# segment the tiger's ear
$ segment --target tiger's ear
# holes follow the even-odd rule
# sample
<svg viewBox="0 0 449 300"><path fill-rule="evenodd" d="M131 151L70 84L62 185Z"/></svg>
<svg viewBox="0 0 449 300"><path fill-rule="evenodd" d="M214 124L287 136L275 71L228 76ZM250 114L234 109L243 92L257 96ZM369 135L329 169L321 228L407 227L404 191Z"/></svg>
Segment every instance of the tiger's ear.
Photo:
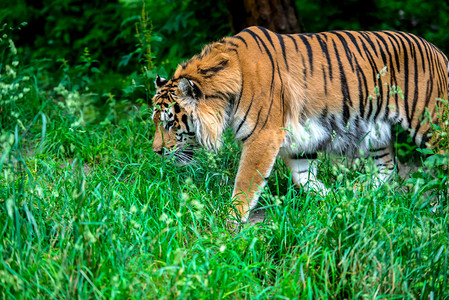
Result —
<svg viewBox="0 0 449 300"><path fill-rule="evenodd" d="M192 98L197 99L202 97L202 93L197 84L191 80L185 79L187 78L182 78L178 85L178 87L181 92L183 96L191 97Z"/></svg>
<svg viewBox="0 0 449 300"><path fill-rule="evenodd" d="M164 86L168 81L167 79L163 78L161 78L158 74L155 81L155 85L157 89L158 89Z"/></svg>

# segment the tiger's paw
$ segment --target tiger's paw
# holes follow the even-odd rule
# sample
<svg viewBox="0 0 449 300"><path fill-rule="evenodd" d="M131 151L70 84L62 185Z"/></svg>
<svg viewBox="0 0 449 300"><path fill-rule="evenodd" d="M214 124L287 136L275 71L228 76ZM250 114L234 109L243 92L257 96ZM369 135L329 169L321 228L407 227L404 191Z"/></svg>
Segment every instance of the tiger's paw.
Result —
<svg viewBox="0 0 449 300"><path fill-rule="evenodd" d="M237 220L236 218L231 218L233 217L226 219L226 229L227 229L235 233L236 233L240 232L243 227L247 224L248 224L245 220L245 222Z"/></svg>
<svg viewBox="0 0 449 300"><path fill-rule="evenodd" d="M241 229L242 226L248 222L249 215L249 211L241 216L240 216L238 212L233 210L234 211L229 212L229 216L226 220L226 227L227 229L231 229L232 231L237 232Z"/></svg>
<svg viewBox="0 0 449 300"><path fill-rule="evenodd" d="M303 190L307 193L312 192L314 192L323 197L328 195L331 192L329 188L327 188L321 181L315 180L317 181L309 181L304 185L302 186Z"/></svg>

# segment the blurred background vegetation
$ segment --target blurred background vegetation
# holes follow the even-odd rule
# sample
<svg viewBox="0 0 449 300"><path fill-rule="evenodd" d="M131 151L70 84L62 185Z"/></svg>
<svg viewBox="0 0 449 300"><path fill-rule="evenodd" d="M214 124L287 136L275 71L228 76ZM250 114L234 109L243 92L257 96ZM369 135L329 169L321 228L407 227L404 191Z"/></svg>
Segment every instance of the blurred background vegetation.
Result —
<svg viewBox="0 0 449 300"><path fill-rule="evenodd" d="M142 67L149 63L145 59L145 47L151 44L151 68L147 76L151 79L155 73L170 77L178 63L199 51L204 44L237 31L235 19L244 17L231 9L238 2L251 2L243 0L222 0L212 1L190 0L148 0L144 1L122 0L18 0L16 1L3 1L0 5L0 24L5 24L3 30L14 28L9 34L15 43L25 64L35 64L39 60L42 67L63 77L62 71L69 66L86 65L86 53L88 53L90 62L88 75L98 83L93 87L99 92L112 91L120 97L131 92L130 85L132 79L141 83ZM338 29L369 30L391 29L412 32L432 42L445 52L449 53L449 4L444 1L398 0L351 0L347 1L321 0L317 1L303 0L287 1L296 11L300 30L308 32L315 32ZM146 24L142 24L142 5L145 4L144 11L148 18ZM54 84L58 77L49 79L48 85Z"/></svg>

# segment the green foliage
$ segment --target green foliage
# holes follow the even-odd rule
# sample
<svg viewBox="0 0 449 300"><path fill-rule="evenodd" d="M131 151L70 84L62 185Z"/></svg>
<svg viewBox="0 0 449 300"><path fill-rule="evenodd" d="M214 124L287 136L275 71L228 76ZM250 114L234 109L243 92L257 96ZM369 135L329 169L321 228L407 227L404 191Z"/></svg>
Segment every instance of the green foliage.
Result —
<svg viewBox="0 0 449 300"><path fill-rule="evenodd" d="M230 28L224 0L214 2L193 0L185 1L176 0L174 1L152 1L147 6L149 15L152 21L154 29L160 34L161 38L160 42L155 43L156 57L158 62L167 69L169 73L164 75L170 76L180 61L189 58L200 51L205 44L223 37L230 34Z"/></svg>
<svg viewBox="0 0 449 300"><path fill-rule="evenodd" d="M86 47L95 50L92 54L95 60L100 60L102 65L111 68L117 66L117 62L120 57L132 50L135 43L131 38L134 34L134 26L126 26L125 20L131 13L126 7L118 1L112 1L96 0L80 3L74 0L65 1L57 0L48 0L40 2L20 0L11 2L4 10L5 14L3 22L7 22L9 26L17 26L16 22L27 22L28 26L15 36L15 40L20 44L32 47L27 49L32 57L39 58L45 57L54 59L63 58L74 64Z"/></svg>
<svg viewBox="0 0 449 300"><path fill-rule="evenodd" d="M379 0L375 1L371 0L363 1L353 0L341 2L337 5L334 1L329 0L319 1L296 0L299 15L304 25L307 32L315 32L344 29L347 30L398 30L413 33L424 38L433 43L445 53L449 53L449 32L445 29L449 27L449 7L448 3L443 1L397 0L393 1L387 0Z"/></svg>
<svg viewBox="0 0 449 300"><path fill-rule="evenodd" d="M16 27L23 22L29 23L19 31L13 32L13 39L19 44L27 59L38 59L47 58L55 62L61 62L64 69L66 65L77 66L87 63L83 60L86 49L89 53L91 67L104 75L114 71L124 74L143 74L153 81L157 72L168 78L181 60L186 60L199 51L204 44L229 34L230 30L224 1L206 2L193 0L185 1L147 1L142 12L142 1L113 1L97 0L80 3L75 0L47 0L40 3L33 1L20 0L7 3L5 8L1 9L0 24L6 23L10 27ZM122 81L115 79L100 90L102 94L114 86L123 86ZM53 70L61 66L56 63L51 66ZM149 68L143 73L141 69L145 65ZM143 79L133 76L143 83ZM153 59L157 63L150 63ZM152 49L148 52L150 44Z"/></svg>

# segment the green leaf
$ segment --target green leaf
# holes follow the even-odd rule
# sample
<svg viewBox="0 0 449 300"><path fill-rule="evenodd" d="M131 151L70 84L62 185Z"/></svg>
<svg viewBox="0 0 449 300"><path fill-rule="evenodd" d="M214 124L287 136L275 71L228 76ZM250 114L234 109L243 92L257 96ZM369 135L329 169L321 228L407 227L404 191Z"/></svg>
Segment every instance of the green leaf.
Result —
<svg viewBox="0 0 449 300"><path fill-rule="evenodd" d="M448 157L445 156L440 154L436 154L427 158L425 162L424 161L425 166L429 167L441 166L448 165L449 161L448 162Z"/></svg>
<svg viewBox="0 0 449 300"><path fill-rule="evenodd" d="M430 154L430 155L434 154L434 151L431 149L426 148L420 149L422 148L417 148L416 150L421 153L424 154Z"/></svg>

